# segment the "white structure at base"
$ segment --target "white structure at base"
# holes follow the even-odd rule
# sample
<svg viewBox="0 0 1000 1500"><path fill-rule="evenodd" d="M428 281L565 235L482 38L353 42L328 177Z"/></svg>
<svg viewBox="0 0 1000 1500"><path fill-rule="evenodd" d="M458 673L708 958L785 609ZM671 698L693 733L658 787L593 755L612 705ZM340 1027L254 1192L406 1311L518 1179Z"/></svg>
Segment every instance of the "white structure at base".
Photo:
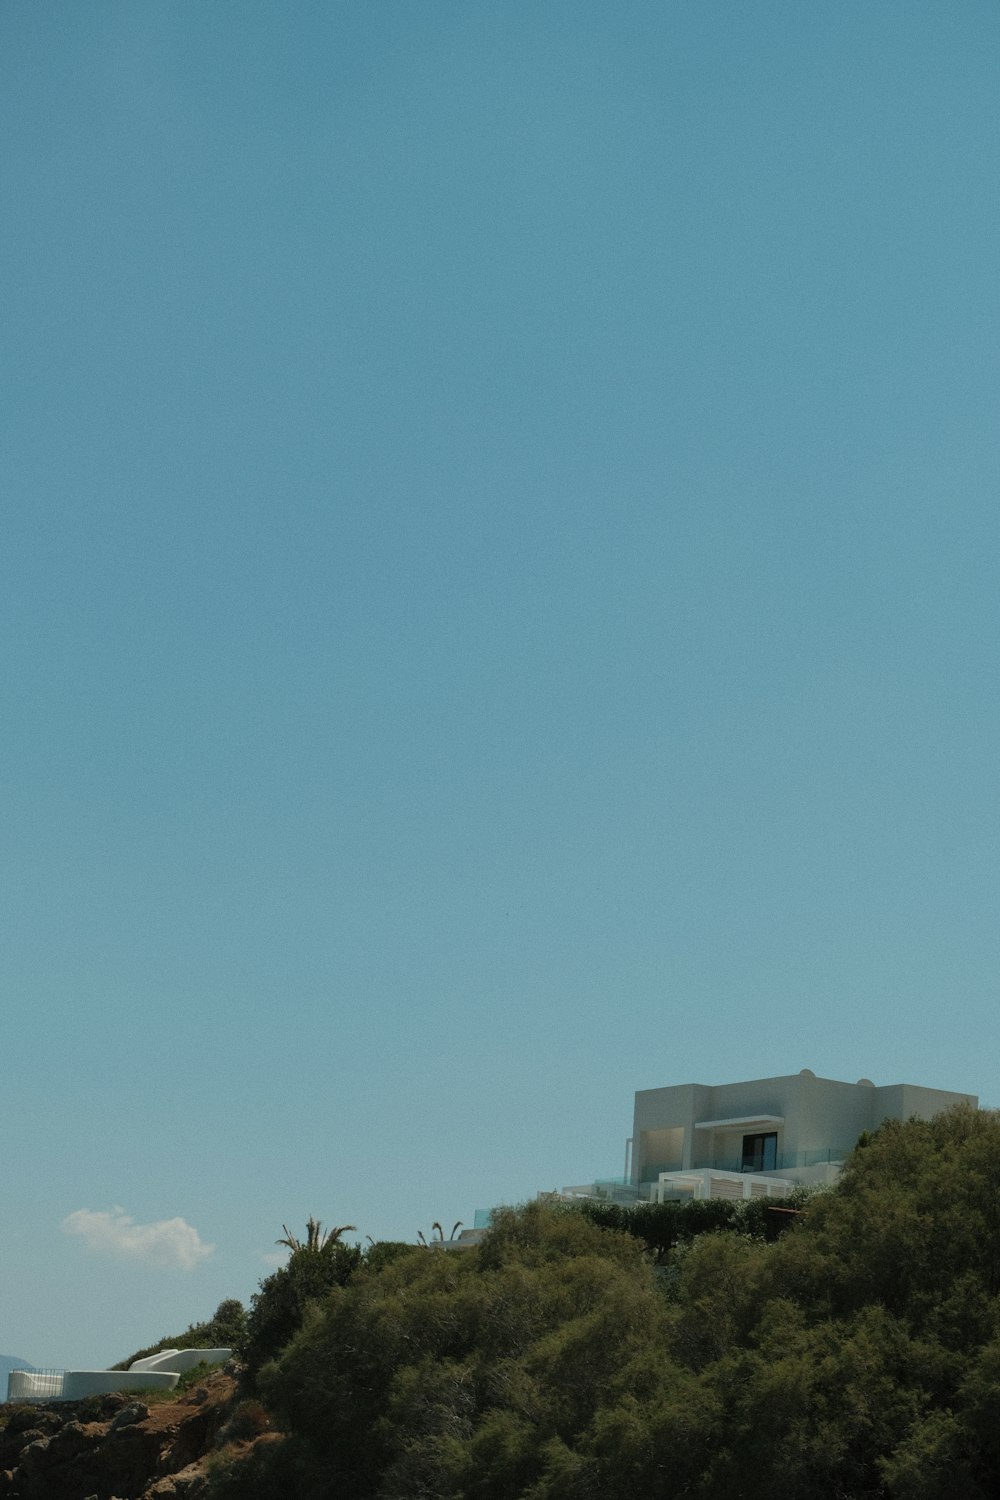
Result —
<svg viewBox="0 0 1000 1500"><path fill-rule="evenodd" d="M563 1198L601 1198L623 1203L714 1198L733 1199L786 1196L795 1186L818 1186L834 1181L862 1132L875 1130L885 1119L929 1118L960 1103L977 1109L977 1096L904 1084L878 1087L864 1077L854 1084L817 1077L809 1068L797 1074L716 1086L687 1084L635 1092L633 1136L627 1141L624 1177L563 1189Z"/></svg>
<svg viewBox="0 0 1000 1500"><path fill-rule="evenodd" d="M169 1390L175 1387L181 1374L201 1363L222 1364L232 1356L232 1350L227 1348L206 1349L164 1350L133 1362L126 1371L112 1370L35 1371L13 1370L8 1375L7 1402L78 1400L98 1394L144 1390Z"/></svg>
<svg viewBox="0 0 1000 1500"><path fill-rule="evenodd" d="M224 1363L232 1357L232 1348L214 1348L212 1349L176 1349L162 1350L152 1355L133 1361L128 1368L128 1373L139 1372L173 1372L179 1375L202 1363L212 1365Z"/></svg>
<svg viewBox="0 0 1000 1500"><path fill-rule="evenodd" d="M50 1400L62 1399L64 1385L67 1371L39 1371L18 1370L9 1372L7 1401L28 1400Z"/></svg>

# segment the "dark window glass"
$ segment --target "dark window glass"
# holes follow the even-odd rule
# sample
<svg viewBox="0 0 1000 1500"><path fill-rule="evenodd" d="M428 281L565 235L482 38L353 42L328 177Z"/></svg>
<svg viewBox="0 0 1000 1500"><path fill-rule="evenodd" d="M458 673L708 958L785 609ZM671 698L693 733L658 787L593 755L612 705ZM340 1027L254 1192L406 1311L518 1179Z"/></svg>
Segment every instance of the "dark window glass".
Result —
<svg viewBox="0 0 1000 1500"><path fill-rule="evenodd" d="M745 1135L743 1139L742 1156L742 1170L747 1171L765 1171L775 1169L777 1164L777 1132L763 1134Z"/></svg>

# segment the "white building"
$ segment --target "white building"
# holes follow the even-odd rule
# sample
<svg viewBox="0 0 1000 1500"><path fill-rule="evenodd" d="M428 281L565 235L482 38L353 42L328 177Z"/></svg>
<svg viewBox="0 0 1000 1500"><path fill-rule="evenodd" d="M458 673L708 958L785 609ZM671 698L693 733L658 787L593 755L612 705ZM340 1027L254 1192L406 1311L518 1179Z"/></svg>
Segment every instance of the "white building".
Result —
<svg viewBox="0 0 1000 1500"><path fill-rule="evenodd" d="M797 1074L716 1086L685 1084L636 1092L633 1133L627 1144L624 1178L562 1190L566 1197L603 1197L623 1202L694 1198L742 1198L786 1195L794 1185L819 1185L835 1180L846 1157L863 1131L874 1131L884 1119L928 1118L961 1102L978 1108L977 1096L904 1084L877 1087L867 1078L853 1084L820 1078L807 1068Z"/></svg>
<svg viewBox="0 0 1000 1500"><path fill-rule="evenodd" d="M176 1387L181 1374L202 1363L213 1365L225 1363L234 1352L229 1348L169 1350L132 1361L127 1370L11 1370L8 1376L7 1402L45 1402L61 1400L80 1400L97 1394L149 1390L169 1390Z"/></svg>

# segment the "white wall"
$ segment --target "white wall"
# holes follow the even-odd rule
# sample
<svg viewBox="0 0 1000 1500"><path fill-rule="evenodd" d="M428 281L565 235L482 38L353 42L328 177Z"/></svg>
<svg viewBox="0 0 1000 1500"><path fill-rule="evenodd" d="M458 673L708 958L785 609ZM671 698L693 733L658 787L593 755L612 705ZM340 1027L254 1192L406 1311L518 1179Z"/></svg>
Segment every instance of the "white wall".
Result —
<svg viewBox="0 0 1000 1500"><path fill-rule="evenodd" d="M233 1351L229 1348L206 1349L162 1350L155 1354L133 1361L129 1368L129 1373L144 1371L168 1371L183 1373L200 1363L221 1364L230 1359Z"/></svg>
<svg viewBox="0 0 1000 1500"><path fill-rule="evenodd" d="M222 1364L232 1356L231 1348L166 1350L133 1362L127 1371L108 1370L51 1372L11 1371L8 1377L7 1400L77 1400L96 1394L147 1389L168 1390L176 1387L180 1374L201 1363Z"/></svg>

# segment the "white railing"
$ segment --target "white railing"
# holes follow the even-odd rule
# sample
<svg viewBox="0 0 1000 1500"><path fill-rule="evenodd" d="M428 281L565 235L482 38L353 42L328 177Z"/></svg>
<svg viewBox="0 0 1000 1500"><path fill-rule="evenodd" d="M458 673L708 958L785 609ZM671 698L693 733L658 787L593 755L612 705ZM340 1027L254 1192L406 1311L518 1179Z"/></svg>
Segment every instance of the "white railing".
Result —
<svg viewBox="0 0 1000 1500"><path fill-rule="evenodd" d="M22 1402L56 1400L62 1398L66 1374L65 1370L47 1369L43 1370L11 1370L8 1375L7 1402Z"/></svg>

